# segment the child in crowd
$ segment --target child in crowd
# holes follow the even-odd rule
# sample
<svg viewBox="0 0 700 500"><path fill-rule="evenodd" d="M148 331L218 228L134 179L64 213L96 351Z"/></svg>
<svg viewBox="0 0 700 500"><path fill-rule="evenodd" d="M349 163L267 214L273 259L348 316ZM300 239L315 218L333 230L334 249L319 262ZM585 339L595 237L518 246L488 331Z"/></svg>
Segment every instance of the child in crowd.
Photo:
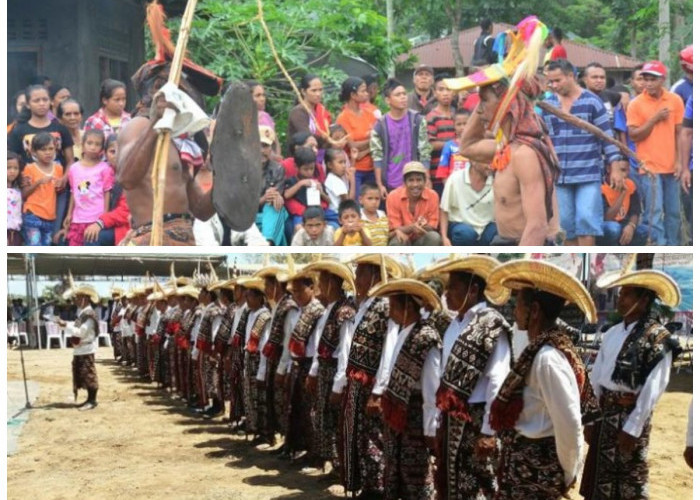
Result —
<svg viewBox="0 0 700 500"><path fill-rule="evenodd" d="M428 139L432 148L430 164L430 175L433 189L441 196L444 183L443 179L438 178L436 174L440 160L442 150L446 142L452 140L456 140L456 133L454 121L455 110L452 106L453 96L453 92L449 89L444 81L447 75L440 74L435 77L435 81L434 85L437 104L426 116Z"/></svg>
<svg viewBox="0 0 700 500"><path fill-rule="evenodd" d="M330 199L329 209L338 212L340 203L345 200L355 198L355 177L354 168L348 168L348 161L346 153L343 150L330 148L326 150L324 158L327 171L327 175L324 185Z"/></svg>
<svg viewBox="0 0 700 500"><path fill-rule="evenodd" d="M373 246L384 246L388 245L389 231L389 226L388 219L385 212L379 209L381 201L381 196L379 188L374 184L369 183L361 185L360 194L361 216L364 231L369 237Z"/></svg>
<svg viewBox="0 0 700 500"><path fill-rule="evenodd" d="M601 187L604 209L603 236L595 238L598 244L607 246L622 245L645 245L648 235L648 226L641 224L641 203L638 189L633 180L629 178L629 165L625 163L621 168L626 177L621 191L613 188L610 184L610 166L606 167L605 181Z"/></svg>
<svg viewBox="0 0 700 500"><path fill-rule="evenodd" d="M130 212L121 185L115 181L109 195L109 209L102 214L94 223L87 226L84 233L84 245L89 246L117 246L130 230ZM105 152L106 162L116 175L117 135L112 133L106 140Z"/></svg>
<svg viewBox="0 0 700 500"><path fill-rule="evenodd" d="M335 231L334 238L334 244L337 246L371 246L372 242L363 229L361 220L360 207L354 199L346 199L340 203L339 212L339 219L342 226Z"/></svg>
<svg viewBox="0 0 700 500"><path fill-rule="evenodd" d="M20 180L21 160L19 155L9 150L7 156L7 245L16 246L22 244L21 232L22 224L22 194L20 188Z"/></svg>
<svg viewBox="0 0 700 500"><path fill-rule="evenodd" d="M443 147L436 173L436 178L444 183L451 173L466 168L470 161L464 156L460 154L459 142L468 121L470 114L466 109L458 109L455 113L454 123L456 138L447 141Z"/></svg>
<svg viewBox="0 0 700 500"><path fill-rule="evenodd" d="M107 162L102 161L106 139L102 130L91 129L84 132L83 139L83 157L81 161L75 163L70 167L68 175L71 192L71 197L66 217L63 223L63 230L70 246L83 246L85 231L90 225L96 222L103 213L109 211L110 199L110 192L113 186L115 178L114 171Z"/></svg>
<svg viewBox="0 0 700 500"><path fill-rule="evenodd" d="M322 210L326 210L328 206L329 198L324 191L323 185L318 180L314 179L314 173L316 166L316 155L310 148L302 147L298 147L294 154L294 159L297 170L296 176L286 179L284 186L284 191L285 205L288 211L292 216L293 227L295 232L302 228L303 214L305 209L311 206L320 206Z"/></svg>
<svg viewBox="0 0 700 500"><path fill-rule="evenodd" d="M331 246L334 244L333 235L333 229L326 225L324 211L318 206L310 206L304 211L303 218L303 227L293 236L291 246Z"/></svg>
<svg viewBox="0 0 700 500"><path fill-rule="evenodd" d="M40 132L31 139L31 153L37 162L28 164L24 169L22 174L24 178L22 191L23 205L23 215L22 228L25 244L32 246L50 246L56 216L57 192L60 188L63 175L63 167L55 161L56 157L56 144L53 136L47 132Z"/></svg>

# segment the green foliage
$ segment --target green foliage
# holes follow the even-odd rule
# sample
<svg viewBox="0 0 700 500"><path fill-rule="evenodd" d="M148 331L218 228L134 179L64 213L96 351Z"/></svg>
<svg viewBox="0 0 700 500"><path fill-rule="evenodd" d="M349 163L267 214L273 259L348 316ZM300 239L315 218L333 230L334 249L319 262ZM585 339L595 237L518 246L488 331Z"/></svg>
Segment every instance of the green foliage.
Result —
<svg viewBox="0 0 700 500"><path fill-rule="evenodd" d="M377 11L370 9L360 0L340 0L331 2L319 0L281 0L273 2L264 2L264 16L281 61L296 82L309 71L320 76L325 88L324 104L335 117L340 109L337 95L341 82L348 76L329 64L329 59L338 55L359 57L383 71L389 66L389 61L406 52L409 46L406 40L397 37L389 46L386 36L386 18ZM227 80L256 80L265 85L268 95L267 111L275 118L280 139L284 141L287 114L297 101L295 94L277 65L258 17L256 0L201 0L198 5L187 48L191 58ZM179 29L180 19L176 18L168 21L174 36Z"/></svg>

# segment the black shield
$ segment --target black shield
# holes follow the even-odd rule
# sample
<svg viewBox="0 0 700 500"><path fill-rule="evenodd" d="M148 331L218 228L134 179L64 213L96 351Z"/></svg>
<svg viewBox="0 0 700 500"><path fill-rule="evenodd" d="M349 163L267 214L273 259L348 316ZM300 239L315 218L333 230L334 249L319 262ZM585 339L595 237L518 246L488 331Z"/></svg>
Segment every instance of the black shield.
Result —
<svg viewBox="0 0 700 500"><path fill-rule="evenodd" d="M254 223L258 209L262 179L262 159L258 125L258 112L248 86L239 82L234 82L223 97L217 119L211 149L211 160L214 176L212 198L215 209L226 224L236 231L245 231Z"/></svg>

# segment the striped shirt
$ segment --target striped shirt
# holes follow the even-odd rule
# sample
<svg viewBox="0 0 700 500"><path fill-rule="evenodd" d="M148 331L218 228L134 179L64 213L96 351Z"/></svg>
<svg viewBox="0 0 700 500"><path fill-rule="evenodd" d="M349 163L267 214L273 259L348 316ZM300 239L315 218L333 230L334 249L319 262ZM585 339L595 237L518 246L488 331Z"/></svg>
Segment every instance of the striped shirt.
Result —
<svg viewBox="0 0 700 500"><path fill-rule="evenodd" d="M454 123L454 111L452 108L448 116L442 115L439 109L435 108L427 114L426 119L427 125L428 139L432 146L432 142L445 142L456 139ZM442 150L435 150L431 150L430 170L431 178L435 179L441 156Z"/></svg>
<svg viewBox="0 0 700 500"><path fill-rule="evenodd" d="M604 170L603 155L608 164L622 159L619 149L615 146L598 138L592 134L566 122L543 110L543 116L549 131L561 168L558 184L571 184L600 181ZM601 99L589 91L584 89L572 106L569 113L599 128L608 136L613 137L609 116ZM552 105L561 108L558 97L554 94L549 96L545 100Z"/></svg>

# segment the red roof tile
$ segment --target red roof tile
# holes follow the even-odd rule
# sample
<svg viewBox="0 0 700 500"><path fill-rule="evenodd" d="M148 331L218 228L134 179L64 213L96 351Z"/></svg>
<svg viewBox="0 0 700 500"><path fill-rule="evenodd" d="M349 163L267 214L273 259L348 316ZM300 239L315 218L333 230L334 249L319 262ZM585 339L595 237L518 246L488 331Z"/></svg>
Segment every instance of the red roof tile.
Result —
<svg viewBox="0 0 700 500"><path fill-rule="evenodd" d="M563 44L567 52L568 59L577 67L583 67L594 60L609 69L630 69L643 62L628 56L601 49L570 40L564 40ZM418 64L426 64L436 68L455 68L450 43L450 36L444 38L433 40L416 46L409 52L416 55L418 59ZM463 60L467 67L470 63L473 53L473 46L481 31L479 26L459 32L459 45ZM494 23L494 34L514 27L513 26L502 23ZM406 60L407 54L399 57L400 62Z"/></svg>

